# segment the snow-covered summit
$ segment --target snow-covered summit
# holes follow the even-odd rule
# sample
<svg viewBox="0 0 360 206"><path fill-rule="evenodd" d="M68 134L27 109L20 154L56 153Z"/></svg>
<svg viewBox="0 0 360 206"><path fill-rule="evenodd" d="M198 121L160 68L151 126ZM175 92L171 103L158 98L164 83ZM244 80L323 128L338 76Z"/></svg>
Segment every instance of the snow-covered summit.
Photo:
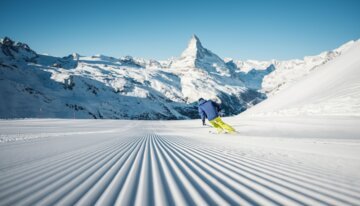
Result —
<svg viewBox="0 0 360 206"><path fill-rule="evenodd" d="M12 40L8 37L4 37L3 39L0 39L0 59L15 60L15 59L29 61L36 57L37 57L37 53L32 50L28 45L20 42L16 42Z"/></svg>
<svg viewBox="0 0 360 206"><path fill-rule="evenodd" d="M223 59L214 53L207 49L203 47L202 43L201 43L199 38L195 35L193 35L189 42L187 47L182 53L180 58L176 60L172 63L171 67L182 69L196 68L201 69L211 74L219 75L224 76L230 76L230 71L227 67Z"/></svg>
<svg viewBox="0 0 360 206"><path fill-rule="evenodd" d="M203 58L209 51L203 47L201 43L199 38L195 35L193 35L188 44L187 48L182 52L181 56L182 58L186 58L191 57L196 59L201 58Z"/></svg>

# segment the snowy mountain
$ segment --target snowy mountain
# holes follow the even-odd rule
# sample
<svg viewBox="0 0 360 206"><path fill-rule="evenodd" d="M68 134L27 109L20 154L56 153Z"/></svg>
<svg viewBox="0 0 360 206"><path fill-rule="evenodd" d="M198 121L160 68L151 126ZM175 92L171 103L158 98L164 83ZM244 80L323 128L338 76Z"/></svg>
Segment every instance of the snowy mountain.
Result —
<svg viewBox="0 0 360 206"><path fill-rule="evenodd" d="M225 61L209 50L203 47L199 39L196 35L193 35L186 49L184 50L179 59L174 61L171 65L171 67L179 69L188 68L196 68L204 70L211 74L224 76L230 76L231 72L224 62Z"/></svg>
<svg viewBox="0 0 360 206"><path fill-rule="evenodd" d="M209 50L203 47L198 37L194 35L189 42L188 46L182 54L180 58L171 61L167 69L174 74L180 77L183 96L188 103L197 101L199 97L216 100L220 103L227 102L223 105L225 114L228 115L232 113L237 114L265 99L265 95L259 92L255 89L249 88L245 85L241 78L236 73L237 68L228 65L218 56Z"/></svg>
<svg viewBox="0 0 360 206"><path fill-rule="evenodd" d="M254 88L258 89L263 92L268 96L272 96L296 82L305 76L309 75L312 71L316 70L319 66L323 65L335 59L345 52L355 44L355 41L349 41L343 45L338 48L331 51L322 52L318 55L312 56L305 56L302 60L298 59L281 61L276 60L266 61L246 60L248 61L233 61L234 64L239 68L242 73L242 80L247 83L246 87ZM227 61L232 61L231 59L227 59ZM252 73L252 75L247 75Z"/></svg>
<svg viewBox="0 0 360 206"><path fill-rule="evenodd" d="M0 44L1 48L0 53L0 59L3 61L9 60L13 60L17 59L19 61L30 61L39 56L34 51L30 49L30 47L26 44L18 42L16 43L9 38L4 37L6 38L0 40Z"/></svg>
<svg viewBox="0 0 360 206"><path fill-rule="evenodd" d="M360 40L350 42L331 52L326 52L314 57L306 57L304 61L299 62L300 65L306 64L301 71L300 66L285 71L277 70L264 78L271 78L275 75L286 75L291 79L297 79L296 81L289 83L286 89L282 89L274 95L248 111L244 114L254 115L279 116L315 115L320 116L360 116ZM312 68L309 66L312 61L316 63L323 62L322 64ZM299 77L292 76L295 72L299 72ZM329 63L324 64L327 58ZM328 60L334 58L331 62ZM305 74L310 73L310 75Z"/></svg>
<svg viewBox="0 0 360 206"><path fill-rule="evenodd" d="M155 60L128 57L116 58L100 55L86 57L75 53L62 58L38 54L25 44L15 42L8 38L2 39L0 43L0 95L4 100L0 107L0 118L56 117L61 118L110 118L133 119L185 119L198 117L196 103L197 99L201 97L214 99L220 102L227 101L223 114L228 115L237 114L266 98L262 93L245 87L243 82L236 76L232 75L233 71L228 67L222 59L202 46L198 38L194 36L180 58L172 61L159 62Z"/></svg>
<svg viewBox="0 0 360 206"><path fill-rule="evenodd" d="M118 58L103 55L83 56L75 53L63 58L38 54L27 45L5 38L0 41L0 97L4 100L0 107L0 118L54 117L61 118L109 118L132 119L185 119L198 117L196 101L201 97L222 103L224 115L235 115L264 100L268 96L273 96L280 91L289 87L316 70L341 56L353 47L357 43L352 41L332 51L322 53L316 56L310 56L300 60L276 61L258 61L254 60L240 61L229 59L223 59L203 46L198 37L194 35L190 40L187 47L182 53L180 57L165 61L148 60L129 56Z"/></svg>

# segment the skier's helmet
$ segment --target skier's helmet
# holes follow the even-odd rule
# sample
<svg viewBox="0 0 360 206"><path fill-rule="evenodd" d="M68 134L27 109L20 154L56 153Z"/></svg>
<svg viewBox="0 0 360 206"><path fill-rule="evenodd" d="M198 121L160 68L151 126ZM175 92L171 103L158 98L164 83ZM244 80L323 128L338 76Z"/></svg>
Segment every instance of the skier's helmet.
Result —
<svg viewBox="0 0 360 206"><path fill-rule="evenodd" d="M198 101L199 102L205 100L203 98L199 98Z"/></svg>

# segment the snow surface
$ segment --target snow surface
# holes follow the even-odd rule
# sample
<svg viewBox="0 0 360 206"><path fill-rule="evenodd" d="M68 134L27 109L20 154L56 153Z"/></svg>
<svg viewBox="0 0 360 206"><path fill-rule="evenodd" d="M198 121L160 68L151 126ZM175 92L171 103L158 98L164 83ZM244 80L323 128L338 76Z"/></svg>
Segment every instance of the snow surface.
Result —
<svg viewBox="0 0 360 206"><path fill-rule="evenodd" d="M350 48L343 52L341 56L326 64L319 67L309 75L302 78L288 87L245 113L249 115L287 116L306 115L317 115L360 116L360 40L352 43Z"/></svg>
<svg viewBox="0 0 360 206"><path fill-rule="evenodd" d="M0 205L182 205L341 205L360 205L360 128L360 119L346 117L333 119L329 118L246 118L239 117L224 120L232 124L241 133L234 135L224 135L208 134L210 128L201 126L200 120L171 121L87 120L67 120L45 119L14 120L0 121L0 130L2 141L0 145ZM13 139L20 136L24 138Z"/></svg>

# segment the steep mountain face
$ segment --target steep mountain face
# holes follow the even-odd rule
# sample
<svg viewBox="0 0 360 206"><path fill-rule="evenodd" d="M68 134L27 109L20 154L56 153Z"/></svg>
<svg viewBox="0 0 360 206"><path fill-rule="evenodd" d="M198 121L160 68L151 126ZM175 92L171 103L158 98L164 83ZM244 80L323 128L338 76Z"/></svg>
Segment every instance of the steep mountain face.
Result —
<svg viewBox="0 0 360 206"><path fill-rule="evenodd" d="M132 119L179 119L198 118L196 100L201 97L211 98L223 103L225 115L237 114L252 105L261 101L265 96L257 91L246 88L244 84L226 64L222 59L202 46L198 38L194 36L180 58L168 63L129 57L116 58L100 55L85 57L75 53L62 58L38 54L30 49L27 45L14 42L8 38L1 39L0 66L0 96L4 100L0 106L0 118L29 118L34 117L45 118L109 118Z"/></svg>
<svg viewBox="0 0 360 206"><path fill-rule="evenodd" d="M220 75L225 76L223 75L229 76L230 72L223 59L222 59L215 54L209 50L203 47L199 39L196 35L193 35L186 49L182 53L180 58L172 63L171 67L176 68L196 68L201 69L211 74Z"/></svg>

